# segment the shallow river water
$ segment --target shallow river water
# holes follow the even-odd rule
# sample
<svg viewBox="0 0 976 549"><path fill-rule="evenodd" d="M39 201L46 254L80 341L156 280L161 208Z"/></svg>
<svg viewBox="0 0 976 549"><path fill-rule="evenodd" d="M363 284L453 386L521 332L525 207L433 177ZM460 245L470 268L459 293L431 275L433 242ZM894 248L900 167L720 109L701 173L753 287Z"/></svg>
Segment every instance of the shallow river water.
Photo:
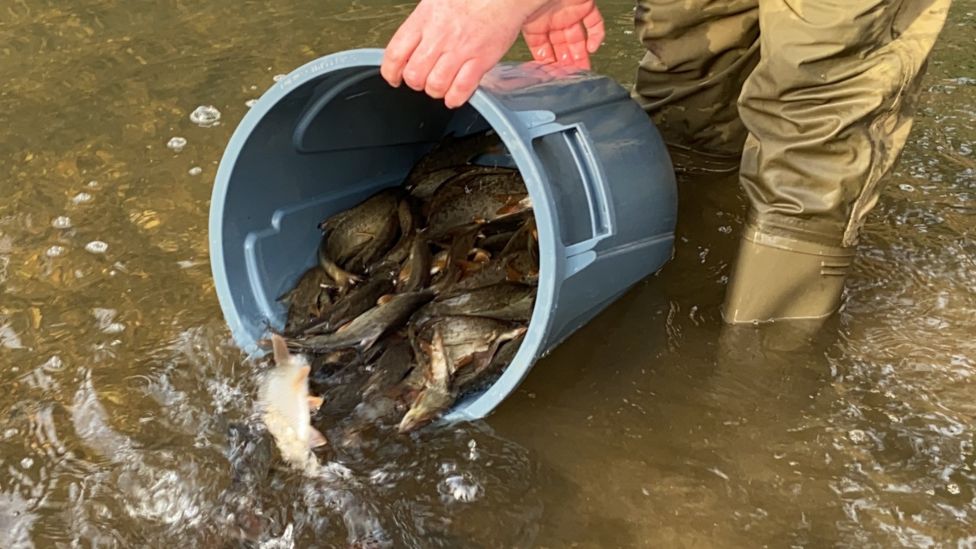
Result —
<svg viewBox="0 0 976 549"><path fill-rule="evenodd" d="M347 48L382 46L412 5L372 0L213 1L3 0L0 4L0 190L0 532L0 547L337 546L372 539L411 547L537 547L976 546L976 153L976 0L957 0L929 72L912 141L864 233L843 310L814 338L788 327L723 329L718 310L745 206L733 177L684 178L676 258L538 364L517 393L486 421L436 430L361 451L327 450L321 478L304 479L283 468L253 423L254 372L230 341L211 283L207 246L208 198L220 153L248 105L282 74L317 56ZM594 65L629 86L639 54L628 1L603 1L609 36ZM216 106L220 124L201 127L188 116L200 105Z"/></svg>

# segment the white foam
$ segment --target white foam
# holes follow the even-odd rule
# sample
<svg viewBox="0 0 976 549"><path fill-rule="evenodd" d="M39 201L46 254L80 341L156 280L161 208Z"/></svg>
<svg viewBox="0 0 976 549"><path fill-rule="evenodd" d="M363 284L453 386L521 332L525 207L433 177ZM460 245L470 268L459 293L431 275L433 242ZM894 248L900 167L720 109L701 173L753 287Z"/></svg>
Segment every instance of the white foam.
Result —
<svg viewBox="0 0 976 549"><path fill-rule="evenodd" d="M94 240L85 245L85 250L93 254L103 254L107 252L108 248L108 244L102 241Z"/></svg>
<svg viewBox="0 0 976 549"><path fill-rule="evenodd" d="M177 136L173 136L167 143L167 147L175 152L180 152L184 149L187 144L187 139Z"/></svg>
<svg viewBox="0 0 976 549"><path fill-rule="evenodd" d="M211 105L200 105L189 115L190 121L201 127L211 127L219 124L221 114L217 108Z"/></svg>

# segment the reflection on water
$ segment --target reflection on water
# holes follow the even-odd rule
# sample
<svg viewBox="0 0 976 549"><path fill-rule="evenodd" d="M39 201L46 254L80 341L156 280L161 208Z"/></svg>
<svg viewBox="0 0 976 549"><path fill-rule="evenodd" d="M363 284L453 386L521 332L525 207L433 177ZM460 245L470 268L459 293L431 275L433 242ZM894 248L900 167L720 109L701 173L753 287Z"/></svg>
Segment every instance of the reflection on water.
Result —
<svg viewBox="0 0 976 549"><path fill-rule="evenodd" d="M155 546L172 541L195 546L422 546L426 547L577 546L972 546L976 496L974 445L976 349L970 324L976 313L976 155L976 75L971 48L976 2L958 1L930 72L912 143L867 229L843 311L817 334L798 326L722 329L718 311L745 206L732 177L683 180L677 258L539 364L522 388L489 421L405 437L376 437L324 449L320 473L306 478L285 467L254 417L254 375L263 366L244 362L224 326L210 280L206 233L209 194L217 161L236 123L274 78L323 53L384 43L414 4L384 1L199 3L161 2L138 6L109 0L10 2L2 14L0 121L7 130L0 144L4 196L0 219L0 546ZM629 84L640 52L630 28L631 2L604 1L610 34L595 66Z"/></svg>

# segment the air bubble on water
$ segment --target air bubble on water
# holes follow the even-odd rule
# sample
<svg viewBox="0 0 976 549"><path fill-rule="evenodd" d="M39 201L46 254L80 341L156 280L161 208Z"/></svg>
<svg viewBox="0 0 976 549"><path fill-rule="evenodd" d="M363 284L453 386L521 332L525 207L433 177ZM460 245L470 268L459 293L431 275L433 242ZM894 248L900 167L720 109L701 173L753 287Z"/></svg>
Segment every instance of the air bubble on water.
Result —
<svg viewBox="0 0 976 549"><path fill-rule="evenodd" d="M849 431L848 435L851 441L857 443L864 442L867 438L867 436L863 430L858 429L854 429Z"/></svg>
<svg viewBox="0 0 976 549"><path fill-rule="evenodd" d="M248 108L252 108L257 102L257 99L250 99L245 102L245 106Z"/></svg>
<svg viewBox="0 0 976 549"><path fill-rule="evenodd" d="M910 184L906 183L901 183L903 184L899 184L899 188L903 191L908 192L913 192L916 190L914 186Z"/></svg>
<svg viewBox="0 0 976 549"><path fill-rule="evenodd" d="M25 469L29 469L33 464L33 459L29 457L25 457L20 461L20 465Z"/></svg>
<svg viewBox="0 0 976 549"><path fill-rule="evenodd" d="M278 74L272 77L274 82L278 82L285 78L288 75L284 74Z"/></svg>
<svg viewBox="0 0 976 549"><path fill-rule="evenodd" d="M479 457L479 453L477 449L477 444L475 440L471 439L468 443L468 447L469 451L467 456L468 460L473 461L477 460Z"/></svg>
<svg viewBox="0 0 976 549"><path fill-rule="evenodd" d="M72 198L72 202L77 205L77 204L81 204L91 202L93 198L92 195L86 192L80 192Z"/></svg>
<svg viewBox="0 0 976 549"><path fill-rule="evenodd" d="M93 254L103 254L107 252L108 248L108 244L102 241L94 240L85 245L85 250Z"/></svg>
<svg viewBox="0 0 976 549"><path fill-rule="evenodd" d="M65 254L66 250L63 246L57 245L52 245L45 251L45 255L50 258L54 258L62 256Z"/></svg>
<svg viewBox="0 0 976 549"><path fill-rule="evenodd" d="M101 332L109 334L115 334L123 332L125 328L124 324L114 321L117 314L117 310L108 308L93 308L92 313L96 320L96 324Z"/></svg>
<svg viewBox="0 0 976 549"><path fill-rule="evenodd" d="M93 189L95 189L99 187L99 182L95 180L92 180L87 183L87 187Z"/></svg>
<svg viewBox="0 0 976 549"><path fill-rule="evenodd" d="M352 472L349 468L342 464L337 462L328 462L322 469L322 474L324 478L331 480L347 480L352 478Z"/></svg>
<svg viewBox="0 0 976 549"><path fill-rule="evenodd" d="M466 503L475 501L481 496L482 492L481 486L467 475L454 475L444 479L438 487L439 491L444 495L452 498L456 501Z"/></svg>
<svg viewBox="0 0 976 549"><path fill-rule="evenodd" d="M441 464L439 470L440 474L444 475L449 474L455 472L457 468L456 464L450 462L446 462Z"/></svg>
<svg viewBox="0 0 976 549"><path fill-rule="evenodd" d="M72 227L72 224L70 218L66 216L59 216L54 218L51 223L53 228L60 229L68 229Z"/></svg>
<svg viewBox="0 0 976 549"><path fill-rule="evenodd" d="M192 112L189 117L192 123L202 127L211 127L219 124L221 114L217 108L211 105L201 105Z"/></svg>
<svg viewBox="0 0 976 549"><path fill-rule="evenodd" d="M197 176L201 174L203 169L197 166L196 166L194 167L193 167L188 171L189 175L193 176Z"/></svg>
<svg viewBox="0 0 976 549"><path fill-rule="evenodd" d="M957 495L960 494L960 487L955 483L948 483L947 488L948 492L953 495Z"/></svg>
<svg viewBox="0 0 976 549"><path fill-rule="evenodd" d="M42 369L49 372L52 371L57 371L62 369L64 365L63 361L58 355L54 355L43 364L41 366Z"/></svg>
<svg viewBox="0 0 976 549"><path fill-rule="evenodd" d="M177 136L173 136L167 143L167 147L175 152L180 152L184 149L187 144L187 139Z"/></svg>
<svg viewBox="0 0 976 549"><path fill-rule="evenodd" d="M4 431L3 436L4 439L9 439L13 437L18 435L19 433L18 429L14 428L11 428Z"/></svg>
<svg viewBox="0 0 976 549"><path fill-rule="evenodd" d="M973 151L971 146L970 146L966 144L961 144L959 147L959 153L965 156L967 156L971 155Z"/></svg>
<svg viewBox="0 0 976 549"><path fill-rule="evenodd" d="M732 233L732 227L727 225L723 225L725 226L720 226L717 231L723 234L728 234Z"/></svg>

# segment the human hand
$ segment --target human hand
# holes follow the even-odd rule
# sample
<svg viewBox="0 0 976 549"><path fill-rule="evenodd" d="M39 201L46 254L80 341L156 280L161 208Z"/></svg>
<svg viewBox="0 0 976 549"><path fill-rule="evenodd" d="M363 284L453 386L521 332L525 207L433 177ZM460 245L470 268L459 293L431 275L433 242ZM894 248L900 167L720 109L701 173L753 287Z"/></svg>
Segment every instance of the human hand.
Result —
<svg viewBox="0 0 976 549"><path fill-rule="evenodd" d="M590 69L589 55L598 49L605 35L603 19L593 0L422 0L391 40L384 53L381 74L391 85L398 86L404 82L412 89L425 92L435 99L443 99L449 108L459 107L469 100L483 77L505 54L517 38L520 27L535 61L583 69Z"/></svg>
<svg viewBox="0 0 976 549"><path fill-rule="evenodd" d="M535 16L551 0L422 0L392 38L385 51L381 71L382 76L393 86L399 86L403 82L416 91L424 91L435 99L443 98L450 109L464 104L476 90L482 77L503 57L517 38L519 31L529 18Z"/></svg>
<svg viewBox="0 0 976 549"><path fill-rule="evenodd" d="M558 0L548 3L530 16L522 28L524 38L534 59L541 63L549 63L589 70L590 66L589 55L597 51L605 37L604 20L593 0Z"/></svg>

